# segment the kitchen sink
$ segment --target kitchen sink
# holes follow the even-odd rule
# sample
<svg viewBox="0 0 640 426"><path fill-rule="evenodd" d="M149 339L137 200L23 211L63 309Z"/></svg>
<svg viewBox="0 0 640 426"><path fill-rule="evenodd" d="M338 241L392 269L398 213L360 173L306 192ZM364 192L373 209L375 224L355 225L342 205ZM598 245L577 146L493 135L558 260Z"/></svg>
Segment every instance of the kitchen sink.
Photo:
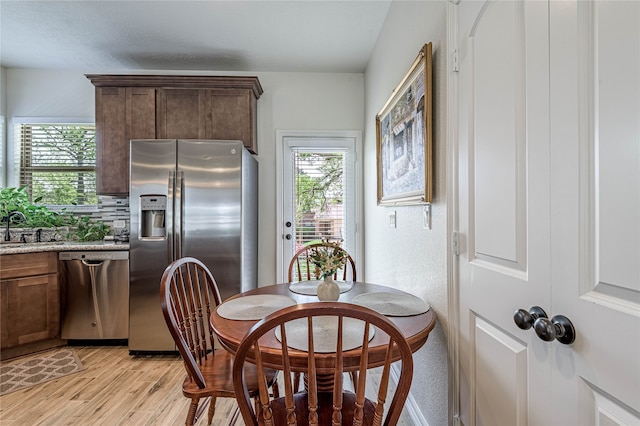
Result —
<svg viewBox="0 0 640 426"><path fill-rule="evenodd" d="M25 245L25 243L20 243L9 242L5 243L0 243L0 248L8 248L19 247Z"/></svg>
<svg viewBox="0 0 640 426"><path fill-rule="evenodd" d="M61 245L65 243L64 241L44 242L34 243L36 242L30 242L26 243L18 242L13 241L5 242L0 241L0 248L8 248L27 247L31 247L55 245Z"/></svg>

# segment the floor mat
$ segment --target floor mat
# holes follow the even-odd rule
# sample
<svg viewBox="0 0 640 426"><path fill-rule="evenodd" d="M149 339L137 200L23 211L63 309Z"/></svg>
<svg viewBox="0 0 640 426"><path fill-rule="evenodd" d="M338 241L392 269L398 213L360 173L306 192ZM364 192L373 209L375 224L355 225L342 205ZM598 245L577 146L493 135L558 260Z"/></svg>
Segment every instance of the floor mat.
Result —
<svg viewBox="0 0 640 426"><path fill-rule="evenodd" d="M39 384L67 375L84 370L85 369L74 351L69 349L58 349L60 350L51 351L24 359L12 361L4 362L0 364L0 395L2 395Z"/></svg>

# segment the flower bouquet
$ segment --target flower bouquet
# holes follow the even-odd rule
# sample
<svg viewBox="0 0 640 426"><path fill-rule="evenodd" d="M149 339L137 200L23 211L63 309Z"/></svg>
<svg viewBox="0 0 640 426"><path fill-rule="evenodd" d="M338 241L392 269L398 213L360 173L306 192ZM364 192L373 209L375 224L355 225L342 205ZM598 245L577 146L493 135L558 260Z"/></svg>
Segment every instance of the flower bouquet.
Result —
<svg viewBox="0 0 640 426"><path fill-rule="evenodd" d="M346 265L348 254L341 246L342 240L334 242L322 239L322 245L314 246L309 249L309 260L314 264L315 268L314 275L319 278L333 277L337 271L341 269Z"/></svg>

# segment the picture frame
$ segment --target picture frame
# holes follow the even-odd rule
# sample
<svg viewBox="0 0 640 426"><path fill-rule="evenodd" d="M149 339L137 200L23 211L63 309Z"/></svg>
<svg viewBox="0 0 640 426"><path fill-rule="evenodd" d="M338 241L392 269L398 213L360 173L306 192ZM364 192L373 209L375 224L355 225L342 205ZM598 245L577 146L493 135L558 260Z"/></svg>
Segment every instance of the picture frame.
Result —
<svg viewBox="0 0 640 426"><path fill-rule="evenodd" d="M432 202L433 190L433 160L432 156L433 126L432 120L433 110L432 63L432 43L426 43L420 50L409 70L380 111L376 116L377 187L377 204L390 206L426 204Z"/></svg>

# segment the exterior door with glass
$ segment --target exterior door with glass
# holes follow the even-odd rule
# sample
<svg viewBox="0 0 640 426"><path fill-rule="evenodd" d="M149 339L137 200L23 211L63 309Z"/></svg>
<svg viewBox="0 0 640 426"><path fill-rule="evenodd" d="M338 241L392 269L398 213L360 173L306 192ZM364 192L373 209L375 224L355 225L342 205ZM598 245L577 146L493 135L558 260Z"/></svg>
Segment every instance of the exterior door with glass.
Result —
<svg viewBox="0 0 640 426"><path fill-rule="evenodd" d="M333 241L342 241L342 247L346 249L358 265L360 246L357 235L357 226L359 214L359 191L356 183L359 179L356 155L360 137L359 132L313 133L292 132L279 135L282 154L280 159L282 178L280 188L281 200L279 216L280 226L278 273L280 282L286 280L286 273L289 262L297 250L305 245L325 239Z"/></svg>

